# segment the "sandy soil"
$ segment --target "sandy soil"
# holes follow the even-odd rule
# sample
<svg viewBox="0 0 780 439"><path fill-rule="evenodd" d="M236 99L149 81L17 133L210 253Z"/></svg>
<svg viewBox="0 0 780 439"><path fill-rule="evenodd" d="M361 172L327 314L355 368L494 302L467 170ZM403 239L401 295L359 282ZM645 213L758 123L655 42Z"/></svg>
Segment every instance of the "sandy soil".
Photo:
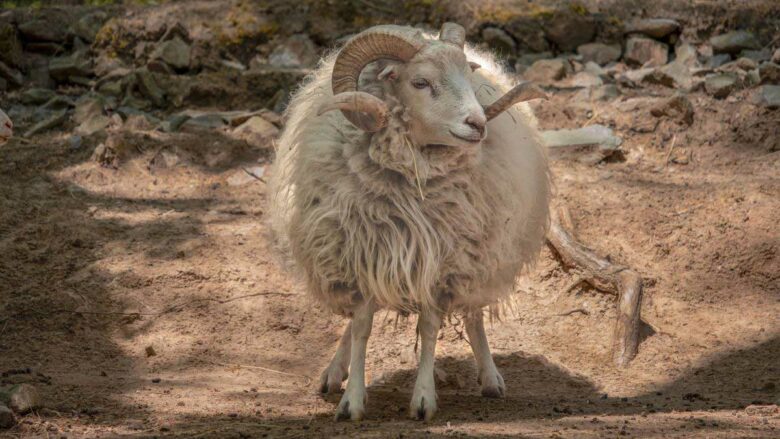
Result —
<svg viewBox="0 0 780 439"><path fill-rule="evenodd" d="M300 284L279 266L265 237L266 186L260 179L233 187L226 182L249 165L270 164L271 152L243 151L219 133L178 138L177 143L149 136L138 141L148 147L114 170L90 160L93 142L75 151L68 148L64 131L35 137L30 144L10 143L0 153L0 383L33 382L43 392L46 408L23 417L17 427L0 433L1 437L572 437L779 437L780 417L776 406L754 407L780 403L780 241L776 225L780 206L780 114L747 104L749 90L721 102L699 93L690 95L697 112L692 127L646 114L654 98L669 91L648 89L639 97L626 96L615 102L573 105L564 91L536 108L543 129L573 127L591 123L611 124L624 139L622 158L595 166L565 162L554 163L558 199L571 208L579 237L613 260L634 267L648 281L643 312L647 335L633 364L621 370L610 363L610 338L615 312L614 297L586 288L562 292L573 278L545 251L536 270L518 283L513 312L489 326L488 336L509 390L505 400L480 398L472 359L456 318L446 325L438 349L440 413L429 425L405 419L415 372L414 323L379 313L368 349L369 392L368 419L359 423L336 423L331 419L339 397L319 397L315 381L332 353L345 323L308 301ZM174 166L156 166L155 155L167 151L183 159ZM653 132L636 132L637 121L652 125Z"/></svg>

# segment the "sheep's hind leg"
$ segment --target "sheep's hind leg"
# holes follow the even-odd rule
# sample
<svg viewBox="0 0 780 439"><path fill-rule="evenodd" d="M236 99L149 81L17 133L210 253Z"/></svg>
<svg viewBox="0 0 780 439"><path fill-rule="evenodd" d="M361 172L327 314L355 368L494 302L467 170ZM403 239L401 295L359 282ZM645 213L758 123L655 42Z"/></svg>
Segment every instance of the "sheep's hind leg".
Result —
<svg viewBox="0 0 780 439"><path fill-rule="evenodd" d="M482 310L480 309L465 316L465 323L466 329L476 361L478 370L478 379L482 387L481 392L484 397L499 398L505 396L505 385L502 377L496 367L489 348L487 338L485 333Z"/></svg>
<svg viewBox="0 0 780 439"><path fill-rule="evenodd" d="M351 344L351 334L352 322L349 322L344 331L340 340L337 350L329 364L321 374L320 383L320 392L324 394L329 393L335 393L341 390L341 383L348 378L348 369L350 360Z"/></svg>
<svg viewBox="0 0 780 439"><path fill-rule="evenodd" d="M437 411L437 399L435 387L434 374L435 349L438 334L442 321L441 314L434 312L426 312L419 314L418 329L421 340L421 347L420 360L418 366L418 373L410 406L410 418L429 421Z"/></svg>
<svg viewBox="0 0 780 439"><path fill-rule="evenodd" d="M373 304L369 302L360 306L353 314L350 333L351 341L349 372L349 376L346 389L337 408L335 420L349 419L356 421L362 420L365 412L366 393L365 382L365 363L367 342L371 332L372 326L374 309Z"/></svg>

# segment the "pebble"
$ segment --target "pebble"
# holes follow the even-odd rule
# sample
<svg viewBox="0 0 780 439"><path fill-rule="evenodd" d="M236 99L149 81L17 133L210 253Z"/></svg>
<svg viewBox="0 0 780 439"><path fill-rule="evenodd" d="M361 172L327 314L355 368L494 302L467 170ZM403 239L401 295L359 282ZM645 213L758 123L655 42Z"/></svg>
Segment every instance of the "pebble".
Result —
<svg viewBox="0 0 780 439"><path fill-rule="evenodd" d="M601 43L589 43L579 46L577 49L577 53L582 56L582 61L586 63L591 61L603 66L611 62L619 61L622 53L621 45L617 44L609 45Z"/></svg>

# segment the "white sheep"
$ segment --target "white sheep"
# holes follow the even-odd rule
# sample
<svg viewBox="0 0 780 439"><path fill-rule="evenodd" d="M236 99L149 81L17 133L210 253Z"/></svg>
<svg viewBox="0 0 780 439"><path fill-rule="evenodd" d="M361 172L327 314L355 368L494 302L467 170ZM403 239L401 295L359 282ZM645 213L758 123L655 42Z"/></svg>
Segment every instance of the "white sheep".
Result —
<svg viewBox="0 0 780 439"><path fill-rule="evenodd" d="M324 60L308 82L293 96L288 111L288 121L278 146L277 163L271 181L272 227L280 245L289 249L313 296L336 312L352 319L328 368L322 373L321 390L335 393L350 372L346 390L337 409L336 418L363 419L366 395L364 373L366 349L374 312L382 308L419 314L418 329L422 341L418 372L410 407L411 417L429 420L437 410L433 368L436 339L445 314L462 313L478 367L483 396L503 397L505 385L491 357L483 325L483 307L496 305L512 293L515 276L537 258L548 226L549 177L546 157L527 106L511 108L516 102L539 96L539 90L523 83L509 90L510 81L491 57L465 46L465 30L457 24L445 23L437 40L412 27L375 26L350 39L340 51Z"/></svg>
<svg viewBox="0 0 780 439"><path fill-rule="evenodd" d="M4 145L13 135L13 124L10 118L5 114L1 108L0 110L0 146Z"/></svg>

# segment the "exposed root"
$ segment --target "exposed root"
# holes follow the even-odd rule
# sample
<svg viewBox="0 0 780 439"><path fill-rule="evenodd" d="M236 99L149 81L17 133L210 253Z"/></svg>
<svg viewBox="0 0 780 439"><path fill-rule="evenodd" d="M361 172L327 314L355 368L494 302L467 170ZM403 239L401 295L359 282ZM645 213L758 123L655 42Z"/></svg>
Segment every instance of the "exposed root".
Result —
<svg viewBox="0 0 780 439"><path fill-rule="evenodd" d="M547 237L548 243L566 266L580 268L583 272L575 283L569 285L568 291L581 282L586 282L598 290L618 295L618 314L613 337L613 361L620 367L626 366L637 355L640 336L640 317L643 283L638 273L626 267L616 265L601 257L578 241L561 224L572 222L568 213L563 209L563 213L553 214L552 224Z"/></svg>

